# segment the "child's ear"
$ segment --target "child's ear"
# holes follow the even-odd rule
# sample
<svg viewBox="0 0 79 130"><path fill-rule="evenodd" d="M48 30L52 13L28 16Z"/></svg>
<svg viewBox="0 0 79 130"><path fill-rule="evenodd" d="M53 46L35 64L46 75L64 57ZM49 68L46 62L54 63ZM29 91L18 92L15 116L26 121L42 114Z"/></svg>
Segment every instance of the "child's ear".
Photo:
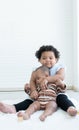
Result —
<svg viewBox="0 0 79 130"><path fill-rule="evenodd" d="M56 62L57 64L58 60L56 57Z"/></svg>
<svg viewBox="0 0 79 130"><path fill-rule="evenodd" d="M41 63L39 59L38 58L38 62Z"/></svg>

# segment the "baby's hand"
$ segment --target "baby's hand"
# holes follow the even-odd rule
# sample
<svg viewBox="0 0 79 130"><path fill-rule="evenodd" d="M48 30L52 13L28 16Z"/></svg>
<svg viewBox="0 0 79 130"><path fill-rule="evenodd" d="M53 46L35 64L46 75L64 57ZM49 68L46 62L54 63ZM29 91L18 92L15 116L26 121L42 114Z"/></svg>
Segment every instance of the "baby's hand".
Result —
<svg viewBox="0 0 79 130"><path fill-rule="evenodd" d="M35 90L31 92L30 97L33 99L37 99L38 97L38 92Z"/></svg>

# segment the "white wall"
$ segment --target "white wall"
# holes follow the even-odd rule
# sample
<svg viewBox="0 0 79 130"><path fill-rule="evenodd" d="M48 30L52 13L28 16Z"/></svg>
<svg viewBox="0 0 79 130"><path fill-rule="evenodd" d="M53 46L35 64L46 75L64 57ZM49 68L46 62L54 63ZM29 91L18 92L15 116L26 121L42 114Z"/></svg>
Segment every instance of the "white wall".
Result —
<svg viewBox="0 0 79 130"><path fill-rule="evenodd" d="M35 66L40 65L35 57L35 53L38 48L42 45L47 44L51 44L58 48L61 53L61 59L60 59L67 67L66 82L70 85L72 85L74 80L73 73L74 72L73 67L74 67L73 60L74 40L73 41L74 35L74 17L73 8L74 6L72 2L76 0L12 0L14 1L8 0L4 0L0 1L0 88L23 88L24 84L29 81L30 76L31 72Z"/></svg>
<svg viewBox="0 0 79 130"><path fill-rule="evenodd" d="M74 1L74 84L79 92L79 0L75 0L77 1Z"/></svg>

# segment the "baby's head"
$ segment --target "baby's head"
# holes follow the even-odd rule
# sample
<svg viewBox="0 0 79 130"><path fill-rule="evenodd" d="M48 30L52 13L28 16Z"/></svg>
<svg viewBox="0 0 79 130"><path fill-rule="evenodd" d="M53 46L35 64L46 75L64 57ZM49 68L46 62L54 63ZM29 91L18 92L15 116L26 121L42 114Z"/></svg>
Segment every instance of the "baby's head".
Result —
<svg viewBox="0 0 79 130"><path fill-rule="evenodd" d="M45 66L41 66L39 67L35 70L37 77L42 78L40 77L45 77L49 76L49 68Z"/></svg>

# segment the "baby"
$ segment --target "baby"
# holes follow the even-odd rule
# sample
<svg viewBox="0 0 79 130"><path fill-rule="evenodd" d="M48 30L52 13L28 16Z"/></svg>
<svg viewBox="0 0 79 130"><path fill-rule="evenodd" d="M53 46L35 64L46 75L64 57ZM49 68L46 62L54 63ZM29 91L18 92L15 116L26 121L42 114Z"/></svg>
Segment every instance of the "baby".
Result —
<svg viewBox="0 0 79 130"><path fill-rule="evenodd" d="M44 121L46 117L50 115L56 111L57 110L56 97L59 92L65 92L66 87L63 82L59 80L52 84L53 83L48 83L46 79L47 76L49 76L49 70L48 68L44 66L41 66L34 71L33 72L31 77L30 88L30 95L32 99L34 99L34 101L25 112L21 112L21 110L18 114L18 117L21 117L22 116L25 120L30 118L31 114L32 114L38 110L43 109L44 111L40 117L39 117L41 121ZM44 80L45 84L45 85L42 84ZM32 82L33 80L33 84ZM33 96L34 94L34 97Z"/></svg>

